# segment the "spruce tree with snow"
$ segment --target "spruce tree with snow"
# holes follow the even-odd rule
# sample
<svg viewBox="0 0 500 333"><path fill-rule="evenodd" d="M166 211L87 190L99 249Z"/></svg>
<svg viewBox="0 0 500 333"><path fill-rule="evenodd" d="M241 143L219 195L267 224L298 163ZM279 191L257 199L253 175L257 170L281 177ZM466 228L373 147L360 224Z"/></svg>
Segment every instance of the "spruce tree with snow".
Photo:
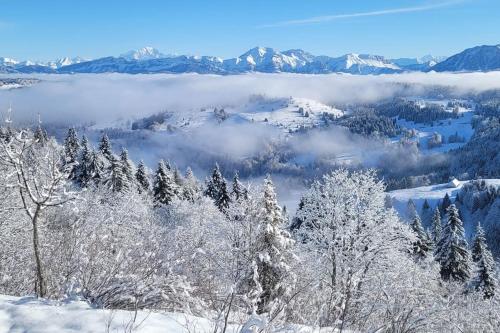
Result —
<svg viewBox="0 0 500 333"><path fill-rule="evenodd" d="M238 172L235 172L235 174L233 178L232 188L232 192L231 193L234 199L234 200L238 201L241 199L247 199L248 197L248 192L247 190L240 181Z"/></svg>
<svg viewBox="0 0 500 333"><path fill-rule="evenodd" d="M421 215L422 224L426 227L430 226L432 223L432 210L427 200L426 198L422 206Z"/></svg>
<svg viewBox="0 0 500 333"><path fill-rule="evenodd" d="M130 184L128 179L124 172L122 161L113 155L112 158L109 171L110 172L109 177L107 181L109 188L114 192L121 192L126 191L130 188L129 186Z"/></svg>
<svg viewBox="0 0 500 333"><path fill-rule="evenodd" d="M216 164L211 177L207 182L207 186L204 194L213 199L215 204L221 212L225 212L229 208L230 198L227 188L227 184L225 180L220 171L218 164Z"/></svg>
<svg viewBox="0 0 500 333"><path fill-rule="evenodd" d="M256 231L254 250L255 257L253 258L251 276L249 277L250 291L248 295L253 304L253 309L257 315L272 312L277 304L283 300L282 298L286 292L287 286L284 280L291 274L289 265L291 258L291 249L293 241L290 235L285 229L286 225L282 215L281 209L277 201L274 186L269 176L265 180L261 200L251 222L253 223Z"/></svg>
<svg viewBox="0 0 500 333"><path fill-rule="evenodd" d="M48 141L49 138L47 133L44 128L40 127L42 126L40 124L35 131L33 135L36 142L43 145L44 144Z"/></svg>
<svg viewBox="0 0 500 333"><path fill-rule="evenodd" d="M199 197L200 193L200 186L193 172L190 167L188 167L185 174L182 189L182 195L184 199L192 202L197 198Z"/></svg>
<svg viewBox="0 0 500 333"><path fill-rule="evenodd" d="M304 221L304 219L300 217L302 216L304 212L304 208L306 207L306 200L308 199L307 196L302 196L300 199L298 206L297 211L290 223L289 228L291 231L293 233L299 229L302 225Z"/></svg>
<svg viewBox="0 0 500 333"><path fill-rule="evenodd" d="M80 145L75 128L69 128L67 135L64 141L65 164L69 169L69 178L74 180L77 176L77 168L78 160Z"/></svg>
<svg viewBox="0 0 500 333"><path fill-rule="evenodd" d="M169 205L176 196L176 185L171 172L167 167L164 161L162 160L158 163L158 167L154 177L153 192L154 200L156 204L162 204Z"/></svg>
<svg viewBox="0 0 500 333"><path fill-rule="evenodd" d="M86 136L83 136L81 143L81 152L79 160L77 176L77 180L79 184L83 187L87 187L92 181L98 182L101 178L102 170L102 164L97 155L93 150Z"/></svg>
<svg viewBox="0 0 500 333"><path fill-rule="evenodd" d="M443 280L447 281L451 280L463 282L467 281L470 277L471 271L470 255L467 242L465 238L465 233L461 219L460 219L458 210L454 204L451 204L448 209L447 214L448 215L447 222L443 228L441 240L438 242L437 247L436 259L440 264L441 268L440 270Z"/></svg>
<svg viewBox="0 0 500 333"><path fill-rule="evenodd" d="M484 231L480 224L478 223L472 249L472 259L475 264L474 276L472 283L473 287L478 291L482 291L485 298L490 298L494 296L497 281L495 275L495 262L491 253L487 245Z"/></svg>
<svg viewBox="0 0 500 333"><path fill-rule="evenodd" d="M449 193L446 193L442 201L441 206L441 212L447 212L448 209L452 203L450 198L448 194Z"/></svg>
<svg viewBox="0 0 500 333"><path fill-rule="evenodd" d="M98 149L101 154L111 163L113 159L113 156L111 144L107 135L104 133L100 140Z"/></svg>
<svg viewBox="0 0 500 333"><path fill-rule="evenodd" d="M407 203L407 215L410 221L412 221L417 214L417 211L416 206L413 200L411 199L409 199Z"/></svg>
<svg viewBox="0 0 500 333"><path fill-rule="evenodd" d="M218 197L219 193L219 191L218 187L220 182L221 182L222 176L220 172L218 164L216 164L211 177L207 177L205 181L206 185L206 187L204 193L207 196L211 198L215 201Z"/></svg>
<svg viewBox="0 0 500 333"><path fill-rule="evenodd" d="M141 160L138 165L135 175L135 178L137 182L138 188L139 193L148 193L150 189L150 183L146 168L143 161Z"/></svg>
<svg viewBox="0 0 500 333"><path fill-rule="evenodd" d="M131 189L134 182L134 167L132 161L129 159L128 152L125 148L123 148L120 154L120 160L122 167L122 172L126 181L125 186L126 187Z"/></svg>
<svg viewBox="0 0 500 333"><path fill-rule="evenodd" d="M94 150L93 149L91 155L90 168L92 176L92 179L96 185L101 181L103 180L104 176L104 164L102 160L102 157Z"/></svg>
<svg viewBox="0 0 500 333"><path fill-rule="evenodd" d="M425 199L422 207L423 210L427 210L431 208L427 200L428 199Z"/></svg>
<svg viewBox="0 0 500 333"><path fill-rule="evenodd" d="M441 215L438 204L435 209L434 213L432 217L431 230L431 239L433 243L435 246L435 251L436 253L438 248L437 246L442 236L442 228Z"/></svg>
<svg viewBox="0 0 500 333"><path fill-rule="evenodd" d="M412 229L416 235L417 239L413 244L413 250L416 255L421 258L424 258L428 256L432 249L432 243L428 235L425 231L422 225L420 217L416 214L412 221L410 225Z"/></svg>

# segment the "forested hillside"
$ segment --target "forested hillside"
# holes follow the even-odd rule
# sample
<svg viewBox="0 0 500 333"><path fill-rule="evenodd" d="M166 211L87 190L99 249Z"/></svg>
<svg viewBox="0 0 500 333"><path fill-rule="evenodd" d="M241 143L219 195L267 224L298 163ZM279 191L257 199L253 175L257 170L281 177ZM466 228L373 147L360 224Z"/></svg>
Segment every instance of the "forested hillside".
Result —
<svg viewBox="0 0 500 333"><path fill-rule="evenodd" d="M74 129L69 130L63 145L58 144L40 127L34 132L3 127L0 146L1 188L3 200L0 229L0 293L17 296L31 294L56 300L76 296L99 308L182 312L211 319L223 330L229 325L242 325L264 331L278 330L291 324L359 331L443 332L466 331L495 332L500 320L495 264L482 229L478 227L472 242L467 242L459 210L452 202L444 212L437 211L429 234L416 213L409 225L401 222L397 214L387 203L385 187L373 171L333 171L314 183L303 197L294 219L278 203L272 179L268 176L260 186L243 184L237 174L227 182L217 164L205 182L199 181L189 169L183 174L167 161L159 161L155 170L149 170L142 162L135 166L125 150L114 152L106 135L101 138L99 146L94 148L85 137L80 138Z"/></svg>

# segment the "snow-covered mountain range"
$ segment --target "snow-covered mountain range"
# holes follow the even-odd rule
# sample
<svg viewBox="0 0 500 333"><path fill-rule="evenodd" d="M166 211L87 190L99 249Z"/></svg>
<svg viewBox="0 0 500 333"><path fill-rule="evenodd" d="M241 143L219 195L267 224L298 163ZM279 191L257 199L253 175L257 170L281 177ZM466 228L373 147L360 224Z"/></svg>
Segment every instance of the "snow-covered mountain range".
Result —
<svg viewBox="0 0 500 333"><path fill-rule="evenodd" d="M49 62L19 61L9 58L0 58L0 73L102 73L107 72L130 73L189 73L236 74L250 72L275 73L282 72L312 74L340 73L363 74L383 74L398 73L410 71L484 71L500 69L500 46L479 46L464 51L447 59L443 57L436 57L428 55L420 58L407 58L389 59L378 55L349 53L338 57L324 56L316 56L300 49L281 51L266 47L256 47L235 58L225 59L209 56L171 55L164 54L150 46L124 53L117 57L112 56L89 60L80 57L72 58L63 58Z"/></svg>

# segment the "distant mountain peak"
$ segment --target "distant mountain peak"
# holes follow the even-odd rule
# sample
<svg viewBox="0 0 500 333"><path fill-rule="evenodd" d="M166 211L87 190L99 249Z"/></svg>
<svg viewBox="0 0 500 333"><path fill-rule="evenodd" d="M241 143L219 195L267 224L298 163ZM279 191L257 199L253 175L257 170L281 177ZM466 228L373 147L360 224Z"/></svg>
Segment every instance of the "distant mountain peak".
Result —
<svg viewBox="0 0 500 333"><path fill-rule="evenodd" d="M148 46L135 50L131 50L127 52L120 55L120 57L129 60L147 60L163 58L167 57L167 56L163 54L158 50L152 47Z"/></svg>

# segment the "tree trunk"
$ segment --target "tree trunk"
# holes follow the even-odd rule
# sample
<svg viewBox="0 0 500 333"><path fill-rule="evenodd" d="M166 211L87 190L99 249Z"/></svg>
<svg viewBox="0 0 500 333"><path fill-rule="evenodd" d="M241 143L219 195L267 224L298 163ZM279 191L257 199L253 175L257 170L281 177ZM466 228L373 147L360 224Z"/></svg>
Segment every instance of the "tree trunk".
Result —
<svg viewBox="0 0 500 333"><path fill-rule="evenodd" d="M41 260L39 240L38 231L38 221L40 213L40 208L41 208L38 204L32 219L33 235L33 248L35 257L36 269L36 292L38 297L45 297L47 292L46 282L44 277L43 270L43 265Z"/></svg>

